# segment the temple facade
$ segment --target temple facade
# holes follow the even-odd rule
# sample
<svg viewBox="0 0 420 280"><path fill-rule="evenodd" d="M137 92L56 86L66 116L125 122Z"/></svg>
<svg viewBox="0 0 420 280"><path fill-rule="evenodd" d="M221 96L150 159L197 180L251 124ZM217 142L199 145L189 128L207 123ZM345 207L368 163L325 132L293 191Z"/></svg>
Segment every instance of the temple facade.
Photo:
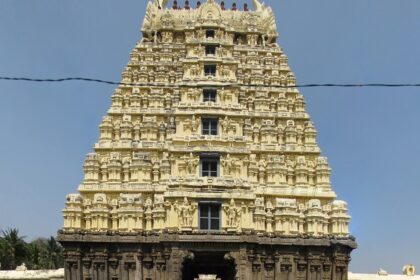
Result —
<svg viewBox="0 0 420 280"><path fill-rule="evenodd" d="M227 7L224 2L210 0L192 5L186 0L182 7L175 1L169 5L163 0L150 0L148 4L142 28L142 37L131 53L129 61L122 74L121 84L112 95L112 105L100 126L100 135L93 152L87 155L84 165L84 178L76 194L68 194L63 212L64 226L57 236L65 248L65 280L191 280L211 276L223 280L346 280L350 253L356 246L355 239L348 234L349 216L346 202L337 200L330 183L330 168L316 141L317 132L306 111L304 99L296 87L296 80L288 65L288 58L276 42L278 36L273 10L256 0L252 8Z"/></svg>

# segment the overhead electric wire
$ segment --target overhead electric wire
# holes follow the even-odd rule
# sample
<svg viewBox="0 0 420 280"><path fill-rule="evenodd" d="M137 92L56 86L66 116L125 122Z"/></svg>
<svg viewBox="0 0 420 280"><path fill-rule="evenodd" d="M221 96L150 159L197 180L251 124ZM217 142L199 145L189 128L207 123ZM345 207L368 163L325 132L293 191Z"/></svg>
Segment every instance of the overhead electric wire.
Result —
<svg viewBox="0 0 420 280"><path fill-rule="evenodd" d="M283 88L302 88L325 87L420 87L420 83L359 83L355 84L349 83L319 83L301 84L289 86L274 85L264 86L266 85L248 84L241 84L229 83L225 85L250 86L259 86ZM114 85L131 86L146 86L159 85L156 83L132 83L118 82L106 80L90 78L82 77L76 77L54 78L46 78L38 79L40 78L18 77L14 77L0 76L0 80L14 81L37 82L44 82L51 83L71 81L78 81L99 83L106 84Z"/></svg>

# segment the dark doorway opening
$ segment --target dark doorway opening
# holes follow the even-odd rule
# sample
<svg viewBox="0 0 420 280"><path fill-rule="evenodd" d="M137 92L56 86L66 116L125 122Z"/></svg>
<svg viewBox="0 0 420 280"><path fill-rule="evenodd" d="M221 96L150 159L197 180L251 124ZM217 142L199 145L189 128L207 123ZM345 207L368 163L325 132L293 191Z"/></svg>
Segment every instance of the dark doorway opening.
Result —
<svg viewBox="0 0 420 280"><path fill-rule="evenodd" d="M225 252L194 252L194 259L185 261L182 272L183 277L181 278L184 280L193 280L198 277L199 274L215 274L219 278L223 280L235 280L235 270L236 272L234 261L225 258Z"/></svg>

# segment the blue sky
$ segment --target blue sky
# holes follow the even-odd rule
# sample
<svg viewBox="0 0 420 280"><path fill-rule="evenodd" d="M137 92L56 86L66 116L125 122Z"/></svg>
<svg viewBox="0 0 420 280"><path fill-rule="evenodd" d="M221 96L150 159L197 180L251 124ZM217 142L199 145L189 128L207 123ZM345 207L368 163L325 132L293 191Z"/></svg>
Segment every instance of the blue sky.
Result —
<svg viewBox="0 0 420 280"><path fill-rule="evenodd" d="M357 272L374 272L380 267L398 274L405 263L420 264L420 202L420 129L420 88L312 88L302 90L310 113L319 133L318 141L333 170L333 187L340 199L348 201L352 217L351 230L358 240L359 247L353 254L351 270ZM0 228L18 227L29 240L35 237L53 235L62 225L61 212L66 194L75 191L82 178L82 166L85 155L90 151L98 136L98 126L109 105L114 86L76 82L45 84L0 81ZM288 56L299 83L420 82L420 0L356 0L348 1L326 0L265 0L275 10L280 35L279 42ZM118 81L122 70L128 60L129 53L140 37L140 26L144 14L145 0L113 1L109 0L71 1L41 0L0 0L0 75L40 77L84 76Z"/></svg>

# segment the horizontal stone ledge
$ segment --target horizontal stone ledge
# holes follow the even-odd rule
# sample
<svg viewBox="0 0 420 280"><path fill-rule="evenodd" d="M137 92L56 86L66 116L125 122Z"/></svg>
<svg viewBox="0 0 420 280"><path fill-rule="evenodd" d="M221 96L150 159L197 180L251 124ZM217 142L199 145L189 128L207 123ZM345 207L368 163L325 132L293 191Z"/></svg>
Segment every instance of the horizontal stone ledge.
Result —
<svg viewBox="0 0 420 280"><path fill-rule="evenodd" d="M57 238L61 242L92 243L125 243L129 244L136 243L143 243L148 244L172 242L179 243L228 243L235 244L244 243L275 246L318 246L322 247L337 246L345 246L354 249L358 247L354 237L341 238L335 237L327 237L293 236L266 236L258 234L231 234L227 233L223 234L197 232L195 233L142 233L113 233L109 232L99 233L73 233L60 231Z"/></svg>

